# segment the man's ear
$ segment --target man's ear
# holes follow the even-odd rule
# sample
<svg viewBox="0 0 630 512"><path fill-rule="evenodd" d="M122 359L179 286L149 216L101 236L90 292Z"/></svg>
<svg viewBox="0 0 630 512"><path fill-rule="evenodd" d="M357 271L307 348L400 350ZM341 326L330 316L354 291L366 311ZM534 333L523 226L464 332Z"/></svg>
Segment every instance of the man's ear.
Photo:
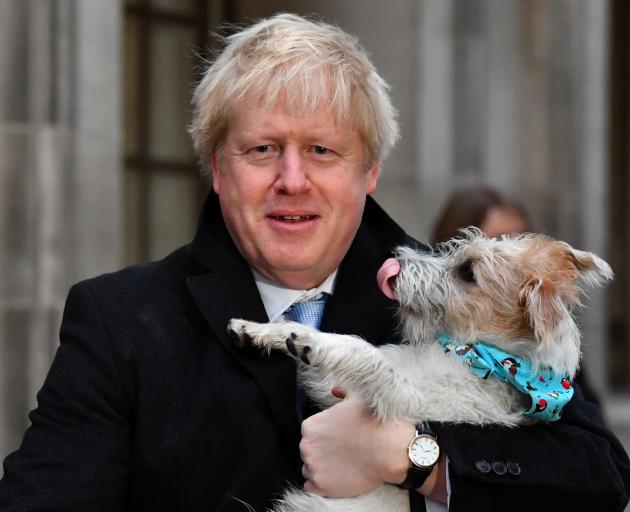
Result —
<svg viewBox="0 0 630 512"><path fill-rule="evenodd" d="M214 192L218 195L220 188L220 173L216 153L214 150L211 155L210 162L211 171L212 179L212 184Z"/></svg>
<svg viewBox="0 0 630 512"><path fill-rule="evenodd" d="M378 181L380 170L380 164L378 159L368 171L367 194L369 195L373 193L376 189Z"/></svg>

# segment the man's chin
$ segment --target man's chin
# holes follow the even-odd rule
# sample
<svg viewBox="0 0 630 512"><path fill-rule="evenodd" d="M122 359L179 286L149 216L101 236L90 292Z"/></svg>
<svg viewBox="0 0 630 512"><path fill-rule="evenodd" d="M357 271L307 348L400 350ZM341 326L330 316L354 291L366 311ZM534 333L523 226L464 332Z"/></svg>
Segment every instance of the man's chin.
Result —
<svg viewBox="0 0 630 512"><path fill-rule="evenodd" d="M275 283L294 289L309 289L317 286L327 278L334 270L334 268L321 271L321 261L310 258L303 261L281 262L275 262L263 269L256 269L263 275Z"/></svg>

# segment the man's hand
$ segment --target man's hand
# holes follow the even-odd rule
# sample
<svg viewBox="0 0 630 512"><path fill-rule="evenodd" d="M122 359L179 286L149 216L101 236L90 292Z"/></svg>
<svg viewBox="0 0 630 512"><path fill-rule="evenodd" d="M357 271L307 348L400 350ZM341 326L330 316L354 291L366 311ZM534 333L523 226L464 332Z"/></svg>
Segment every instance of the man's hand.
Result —
<svg viewBox="0 0 630 512"><path fill-rule="evenodd" d="M300 446L306 490L328 497L351 497L371 491L386 482L399 483L405 479L409 466L407 451L408 444L415 434L415 429L412 424L400 421L384 423L377 421L358 395L346 395L338 390L334 390L333 394L345 399L331 408L310 417L302 423L302 439Z"/></svg>

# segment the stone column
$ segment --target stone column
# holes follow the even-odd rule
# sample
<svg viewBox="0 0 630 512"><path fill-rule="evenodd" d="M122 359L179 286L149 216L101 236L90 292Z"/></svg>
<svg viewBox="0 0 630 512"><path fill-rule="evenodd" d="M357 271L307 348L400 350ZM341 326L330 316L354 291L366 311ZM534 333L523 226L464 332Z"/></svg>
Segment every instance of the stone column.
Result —
<svg viewBox="0 0 630 512"><path fill-rule="evenodd" d="M610 178L608 163L609 53L609 3L584 0L558 0L551 2L541 0L527 3L529 9L524 9L524 67L522 76L525 86L521 109L524 126L523 153L523 175L520 179L527 207L531 210L537 226L554 236L567 241L578 248L591 251L605 258L608 244L608 208L607 191ZM583 333L583 348L589 381L602 394L606 394L606 369L604 363L606 337L605 289L590 292L580 319Z"/></svg>
<svg viewBox="0 0 630 512"><path fill-rule="evenodd" d="M81 279L119 266L121 240L120 233L121 166L120 143L120 50L121 6L118 1L82 0L4 0L0 5L0 420L0 459L17 447L28 422L26 413L35 406L35 395L42 383L58 343L57 330L68 286Z"/></svg>
<svg viewBox="0 0 630 512"><path fill-rule="evenodd" d="M420 4L418 27L419 46L417 103L418 147L417 193L422 210L418 231L421 237L427 235L450 189L476 183L486 183L522 201L530 214L535 228L606 257L607 211L606 189L609 177L607 164L608 50L608 3L583 0L423 0ZM603 308L603 293L592 292L582 319L587 364L593 385L601 392L605 392L605 314Z"/></svg>
<svg viewBox="0 0 630 512"><path fill-rule="evenodd" d="M428 238L440 211L452 189L480 183L488 183L509 193L518 188L522 167L522 125L520 120L521 96L521 2L513 0L504 1L486 0L422 0L420 4L417 26L419 51L417 66L417 111L418 138L416 143L418 164L416 171L418 183L417 193L422 210L418 231L421 238Z"/></svg>
<svg viewBox="0 0 630 512"><path fill-rule="evenodd" d="M432 230L432 225L453 184L455 124L453 118L455 109L453 103L455 84L455 68L453 32L454 28L453 12L455 8L453 0L426 0L421 2L417 25L418 60L414 69L417 74L417 99L415 111L418 129L416 149L418 166L415 170L417 177L416 192L421 213L418 220L417 232L421 240L428 240Z"/></svg>

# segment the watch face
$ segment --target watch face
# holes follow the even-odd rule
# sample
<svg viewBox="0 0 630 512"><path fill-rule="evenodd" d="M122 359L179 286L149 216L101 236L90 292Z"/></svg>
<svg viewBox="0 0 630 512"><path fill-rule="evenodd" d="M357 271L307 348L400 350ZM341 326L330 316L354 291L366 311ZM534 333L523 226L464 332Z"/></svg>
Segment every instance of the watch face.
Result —
<svg viewBox="0 0 630 512"><path fill-rule="evenodd" d="M434 438L428 435L420 435L414 438L409 447L409 456L411 460L416 466L425 467L431 466L437 462L440 452L439 446Z"/></svg>

